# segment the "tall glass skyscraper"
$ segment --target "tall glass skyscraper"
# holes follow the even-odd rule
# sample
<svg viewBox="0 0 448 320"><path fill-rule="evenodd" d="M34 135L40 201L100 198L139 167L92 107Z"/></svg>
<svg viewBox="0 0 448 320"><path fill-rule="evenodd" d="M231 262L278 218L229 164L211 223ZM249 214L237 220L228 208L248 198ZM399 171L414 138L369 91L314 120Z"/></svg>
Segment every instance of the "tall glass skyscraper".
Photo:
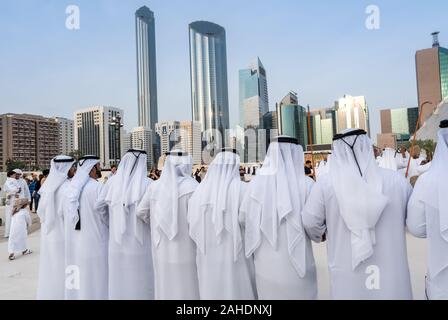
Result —
<svg viewBox="0 0 448 320"><path fill-rule="evenodd" d="M286 135L298 139L299 143L305 151L308 143L307 116L307 111L303 106L299 106L296 94L292 93L292 92L285 96L282 100L278 106L277 112L279 124L279 131L281 135Z"/></svg>
<svg viewBox="0 0 448 320"><path fill-rule="evenodd" d="M189 24L190 60L191 84L192 114L193 120L201 123L201 132L211 129L219 129L224 140L225 129L229 128L228 91L226 51L226 36L224 28L214 23L203 21L197 21Z"/></svg>
<svg viewBox="0 0 448 320"><path fill-rule="evenodd" d="M156 121L158 123L157 96L156 63L155 34L155 24L154 13L148 7L144 6L139 9L135 13L137 64L137 79L138 101L138 123L139 127L147 127L154 130Z"/></svg>
<svg viewBox="0 0 448 320"><path fill-rule="evenodd" d="M269 111L268 102L268 94L266 72L259 58L255 58L257 59L252 63L248 69L239 70L239 99L240 121L240 126L244 128L250 127L255 128L263 128L263 116Z"/></svg>

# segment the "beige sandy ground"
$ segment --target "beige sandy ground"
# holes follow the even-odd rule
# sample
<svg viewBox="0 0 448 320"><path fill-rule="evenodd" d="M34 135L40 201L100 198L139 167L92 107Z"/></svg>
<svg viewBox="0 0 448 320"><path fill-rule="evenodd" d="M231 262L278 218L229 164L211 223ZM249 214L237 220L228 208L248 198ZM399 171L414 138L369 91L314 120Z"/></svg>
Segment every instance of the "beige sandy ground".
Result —
<svg viewBox="0 0 448 320"><path fill-rule="evenodd" d="M18 257L13 261L9 261L7 257L7 242L1 238L0 243L0 300L5 299L35 299L36 293L38 272L39 256L39 247L40 231L38 230L29 235L28 247L35 252L31 255ZM426 253L426 241L408 235L408 250L413 289L415 299L423 299L424 295L424 284ZM319 299L329 299L329 277L327 268L326 249L324 244L314 245L314 251L316 262L318 275L319 295ZM0 217L3 217L3 208L0 208ZM3 230L0 226L0 235L3 236Z"/></svg>

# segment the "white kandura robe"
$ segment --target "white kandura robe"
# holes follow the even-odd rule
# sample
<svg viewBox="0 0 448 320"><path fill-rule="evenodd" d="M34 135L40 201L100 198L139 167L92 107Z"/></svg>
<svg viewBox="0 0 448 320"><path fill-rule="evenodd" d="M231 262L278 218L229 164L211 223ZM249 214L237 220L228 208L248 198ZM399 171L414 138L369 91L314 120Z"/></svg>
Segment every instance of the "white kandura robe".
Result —
<svg viewBox="0 0 448 320"><path fill-rule="evenodd" d="M302 215L303 224L309 236L316 242L320 242L326 233L327 248L331 285L331 294L333 299L412 299L412 294L406 247L405 223L407 202L412 189L408 182L399 174L391 170L379 168L382 185L383 195L387 197L388 201L375 227L375 236L376 242L373 253L370 257L363 261L353 270L351 246L351 233L345 224L340 212L330 175L324 177L315 183ZM379 289L368 285L373 278L379 285Z"/></svg>
<svg viewBox="0 0 448 320"><path fill-rule="evenodd" d="M17 253L21 253L27 249L27 240L28 228L31 224L31 218L28 210L29 209L25 208L20 210L12 216L10 233L8 241L8 254Z"/></svg>
<svg viewBox="0 0 448 320"><path fill-rule="evenodd" d="M98 195L102 184L91 178L89 180L82 189L79 202L80 202L79 211L81 223L81 230L75 230L75 226L73 223L75 217L70 217L64 216L66 228L66 267L75 266L79 267L80 283L79 290L66 287L66 299L80 299L84 300L97 299L108 299L108 232L107 214L94 209ZM122 277L126 277L125 273Z"/></svg>
<svg viewBox="0 0 448 320"><path fill-rule="evenodd" d="M207 208L204 215L204 225L203 225L205 245L205 254L198 249L196 259L198 274L200 297L201 300L251 300L256 299L255 277L253 258L246 258L244 250L239 251L236 261L234 261L234 241L232 233L224 228L221 233L220 243L215 232L214 221L212 221L213 208ZM241 184L239 199L232 200L238 207L241 202L247 186L245 182L240 182ZM223 213L225 221L223 225L232 225L232 218L227 210ZM189 209L188 218L191 230L192 222L196 213ZM240 235L243 239L243 230Z"/></svg>
<svg viewBox="0 0 448 320"><path fill-rule="evenodd" d="M188 202L192 194L191 192L180 196L178 202L177 233L174 238L170 240L166 234L154 222L154 214L161 208L157 206L157 201L153 196L155 189L159 186L160 179L150 185L138 207L138 216L151 226L153 263L154 267L155 300L199 300L199 295L198 278L196 264L196 245L189 235L187 218L188 208ZM190 180L185 183L192 183ZM182 192L182 187L180 187L180 192ZM194 179L193 183L197 184Z"/></svg>
<svg viewBox="0 0 448 320"><path fill-rule="evenodd" d="M5 232L4 237L8 237L9 236L11 223L12 213L16 192L17 194L19 190L19 186L17 180L13 178L7 178L7 179L4 185L4 190L6 198L5 215Z"/></svg>
<svg viewBox="0 0 448 320"><path fill-rule="evenodd" d="M417 181L413 192L408 204L408 208L407 225L409 230L414 236L428 239L427 271L426 284L426 298L432 300L441 299L448 300L448 206L447 202L448 189L446 185L448 181L448 129L443 128L438 132L438 141L431 168L428 172L421 175Z"/></svg>
<svg viewBox="0 0 448 320"><path fill-rule="evenodd" d="M254 258L256 286L259 300L270 300L274 299L283 300L304 300L317 299L317 278L315 262L311 242L307 236L305 240L305 245L303 254L306 262L305 275L301 278L290 261L290 254L288 250L289 245L288 240L288 225L285 217L280 223L277 230L277 242L274 247L265 236L261 236L259 246L253 254ZM307 198L312 188L314 182L310 177L306 177ZM245 220L243 212L240 219Z"/></svg>
<svg viewBox="0 0 448 320"><path fill-rule="evenodd" d="M65 289L65 235L63 213L63 208L65 203L64 196L68 185L71 181L67 180L56 191L54 195L55 206L56 212L51 230L46 234L41 231L40 254L40 260L38 284L37 299L42 300L63 300Z"/></svg>
<svg viewBox="0 0 448 320"><path fill-rule="evenodd" d="M151 237L150 226L139 219L136 212L137 210L136 205L132 204L127 209L125 215L122 208L115 205L108 206L109 218L109 245L108 249L109 281L109 299L114 300L123 300L127 299L142 300L150 300L154 299L154 280L153 265L151 247ZM124 220L123 224L126 228L121 235L121 243L118 243L114 236L115 222L114 216L121 216ZM108 188L113 181L114 175L103 188ZM136 236L137 232L141 238L141 242Z"/></svg>

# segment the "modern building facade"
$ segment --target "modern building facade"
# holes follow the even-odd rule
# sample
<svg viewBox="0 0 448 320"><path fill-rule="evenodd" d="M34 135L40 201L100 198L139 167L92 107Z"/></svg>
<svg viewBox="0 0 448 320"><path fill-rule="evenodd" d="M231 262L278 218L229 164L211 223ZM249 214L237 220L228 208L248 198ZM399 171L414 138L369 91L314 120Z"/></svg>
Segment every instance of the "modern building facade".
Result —
<svg viewBox="0 0 448 320"><path fill-rule="evenodd" d="M118 164L121 157L121 136L122 130L120 126L114 125L114 117L120 116L123 122L123 110L117 108L105 106L97 106L79 110L74 113L74 118L75 148L83 155L95 155L99 157L102 168L109 168L113 164Z"/></svg>
<svg viewBox="0 0 448 320"><path fill-rule="evenodd" d="M419 106L427 101L432 104L425 105L422 110L422 122L424 122L433 112L442 100L448 98L448 49L441 47L438 40L438 31L433 34L433 43L432 48L417 51L415 57L418 98Z"/></svg>
<svg viewBox="0 0 448 320"><path fill-rule="evenodd" d="M201 164L202 155L201 142L201 128L200 123L191 121L180 121L179 126L179 130L180 130L178 146L179 146L181 150L188 152L191 156L194 164Z"/></svg>
<svg viewBox="0 0 448 320"><path fill-rule="evenodd" d="M156 123L155 131L158 135L160 140L160 151L162 156L167 152L173 149L176 144L178 140L177 134L179 134L180 122L178 121L166 121L164 122Z"/></svg>
<svg viewBox="0 0 448 320"><path fill-rule="evenodd" d="M70 119L59 117L54 117L55 121L59 124L59 153L62 154L67 155L71 154L74 150L74 121Z"/></svg>
<svg viewBox="0 0 448 320"><path fill-rule="evenodd" d="M310 111L310 124L312 135L312 142L314 150L331 150L332 141L335 134L337 125L336 112L333 108L323 108L321 109L317 109Z"/></svg>
<svg viewBox="0 0 448 320"><path fill-rule="evenodd" d="M411 138L415 131L418 118L418 107L408 108L385 109L380 111L381 127L381 134L378 134L377 139L378 147L394 147ZM392 136L396 138L392 144Z"/></svg>
<svg viewBox="0 0 448 320"><path fill-rule="evenodd" d="M192 120L200 123L202 132L212 130L219 130L223 144L225 137L225 130L229 128L228 84L227 75L226 40L226 36L225 29L217 24L205 21L197 21L189 25L190 66L191 86ZM206 138L211 141L214 135L212 134Z"/></svg>
<svg viewBox="0 0 448 320"><path fill-rule="evenodd" d="M27 170L42 169L49 168L51 159L60 153L60 147L59 124L55 119L34 115L24 114L15 114L9 113L0 115L0 171L7 171L7 161L21 162Z"/></svg>
<svg viewBox="0 0 448 320"><path fill-rule="evenodd" d="M135 127L131 133L131 148L141 149L147 152L147 165L148 169L154 168L156 163L157 159L154 155L154 145L153 140L155 135L153 130L148 127Z"/></svg>
<svg viewBox="0 0 448 320"><path fill-rule="evenodd" d="M349 95L344 95L344 97L340 98L336 103L335 107L337 120L337 126L336 130L339 133L346 129L361 129L365 130L370 137L370 127L368 106L367 105L365 96L358 96L354 97Z"/></svg>
<svg viewBox="0 0 448 320"><path fill-rule="evenodd" d="M298 104L298 99L296 93L291 92L285 96L277 107L278 122L279 134L284 135L290 136L298 139L300 145L305 149L308 142L307 117L307 113L306 109Z"/></svg>
<svg viewBox="0 0 448 320"><path fill-rule="evenodd" d="M263 128L263 115L269 111L268 91L266 73L265 69L258 56L249 67L248 69L239 70L239 100L240 122L240 126L244 128Z"/></svg>
<svg viewBox="0 0 448 320"><path fill-rule="evenodd" d="M144 6L136 11L135 16L136 40L137 74L138 108L138 123L139 127L148 127L154 130L155 124L158 120L157 91L156 62L155 31L155 22L154 13L148 7Z"/></svg>

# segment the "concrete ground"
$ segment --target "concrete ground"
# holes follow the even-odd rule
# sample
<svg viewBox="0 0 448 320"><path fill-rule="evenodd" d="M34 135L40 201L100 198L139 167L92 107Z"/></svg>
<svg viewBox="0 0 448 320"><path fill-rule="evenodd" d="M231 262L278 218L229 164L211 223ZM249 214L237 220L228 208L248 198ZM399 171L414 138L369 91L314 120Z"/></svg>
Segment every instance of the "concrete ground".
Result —
<svg viewBox="0 0 448 320"><path fill-rule="evenodd" d="M35 299L36 295L38 273L39 257L40 230L36 230L29 235L28 242L28 247L34 252L30 255L24 256L19 256L13 261L8 261L7 246L7 242L3 240L3 232L0 228L0 300L8 299ZM424 280L426 269L426 240L418 239L408 235L408 255L414 295L414 299L424 299ZM317 267L318 282L319 290L319 299L330 299L329 286L329 276L327 267L326 248L325 244L313 244L314 253ZM32 228L38 228L38 224L34 223ZM0 217L2 217L3 211L0 207Z"/></svg>

